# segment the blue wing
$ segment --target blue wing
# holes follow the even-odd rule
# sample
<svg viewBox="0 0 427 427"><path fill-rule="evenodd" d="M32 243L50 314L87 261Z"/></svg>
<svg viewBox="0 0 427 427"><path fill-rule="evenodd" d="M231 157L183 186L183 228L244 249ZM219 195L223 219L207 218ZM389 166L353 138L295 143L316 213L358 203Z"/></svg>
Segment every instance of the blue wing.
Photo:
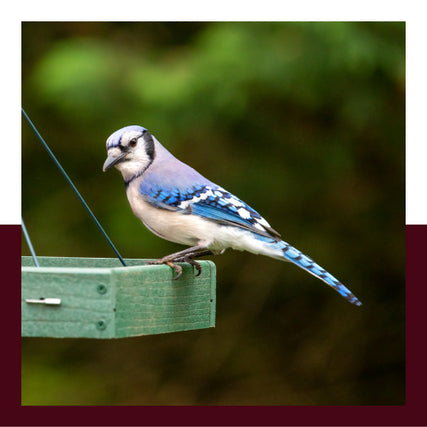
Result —
<svg viewBox="0 0 427 427"><path fill-rule="evenodd" d="M230 193L214 184L210 183L206 184L195 185L184 191L180 190L176 188L172 189L159 188L142 185L139 189L140 192L150 204L162 209L180 211L184 214L193 214L218 223L226 225L231 225L246 229L254 233L268 238L274 240L280 239L280 235L275 231L261 215L245 203Z"/></svg>

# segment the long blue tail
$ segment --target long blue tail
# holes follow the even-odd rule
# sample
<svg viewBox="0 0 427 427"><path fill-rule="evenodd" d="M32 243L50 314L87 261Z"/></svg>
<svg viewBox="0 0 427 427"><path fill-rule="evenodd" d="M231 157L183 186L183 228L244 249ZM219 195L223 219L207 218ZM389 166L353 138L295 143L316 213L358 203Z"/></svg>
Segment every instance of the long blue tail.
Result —
<svg viewBox="0 0 427 427"><path fill-rule="evenodd" d="M289 261L295 264L306 271L312 274L323 281L334 289L347 300L351 303L359 306L362 304L354 294L337 279L316 263L309 257L302 253L302 252L283 241L271 243L268 245L275 250L280 249L284 258Z"/></svg>

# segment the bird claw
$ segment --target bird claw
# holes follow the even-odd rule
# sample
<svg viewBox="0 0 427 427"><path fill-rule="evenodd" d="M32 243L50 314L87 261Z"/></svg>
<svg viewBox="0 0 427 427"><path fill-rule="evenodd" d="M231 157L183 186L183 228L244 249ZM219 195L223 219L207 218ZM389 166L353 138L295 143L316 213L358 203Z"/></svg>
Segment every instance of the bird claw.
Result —
<svg viewBox="0 0 427 427"><path fill-rule="evenodd" d="M182 267L170 261L168 261L164 263L166 264L173 269L178 274L172 279L175 280L176 280L180 278L182 274Z"/></svg>
<svg viewBox="0 0 427 427"><path fill-rule="evenodd" d="M197 271L196 277L198 277L201 273L202 269L201 268L200 263L191 258L184 258L184 261L188 263L194 267L195 267L198 272Z"/></svg>
<svg viewBox="0 0 427 427"><path fill-rule="evenodd" d="M150 265L158 265L165 264L172 268L176 273L177 275L172 279L175 280L176 280L180 278L182 274L182 267L176 264L171 261L167 260L160 259L158 260L149 261L145 264Z"/></svg>
<svg viewBox="0 0 427 427"><path fill-rule="evenodd" d="M176 264L176 262L186 262L196 268L197 272L196 277L200 275L202 270L200 265L201 264L196 261L190 257L181 257L171 260L166 260L162 259L151 261L149 261L145 264L150 265L156 265L165 264L172 268L176 273L177 275L172 280L176 280L180 278L182 274L182 267Z"/></svg>

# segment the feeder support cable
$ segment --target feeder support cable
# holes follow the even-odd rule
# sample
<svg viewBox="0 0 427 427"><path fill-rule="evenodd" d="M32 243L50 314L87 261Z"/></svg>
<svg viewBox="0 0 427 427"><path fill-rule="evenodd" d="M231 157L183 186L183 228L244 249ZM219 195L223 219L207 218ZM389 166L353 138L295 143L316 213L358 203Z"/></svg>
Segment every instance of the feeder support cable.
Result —
<svg viewBox="0 0 427 427"><path fill-rule="evenodd" d="M127 266L124 260L105 231L79 192L76 187L67 174L59 162L30 119L22 107L21 109L23 114L25 118L36 135L41 142L44 147L71 187L81 202L100 231L119 259L123 266Z"/></svg>

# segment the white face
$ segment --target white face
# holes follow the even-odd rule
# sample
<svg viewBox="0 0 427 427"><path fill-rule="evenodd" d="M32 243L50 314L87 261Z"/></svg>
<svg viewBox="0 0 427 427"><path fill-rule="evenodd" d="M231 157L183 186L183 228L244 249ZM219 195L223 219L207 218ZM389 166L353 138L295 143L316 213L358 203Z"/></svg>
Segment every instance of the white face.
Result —
<svg viewBox="0 0 427 427"><path fill-rule="evenodd" d="M140 131L128 131L123 134L120 140L120 146L112 147L108 149L108 157L113 159L121 156L122 158L113 166L122 173L123 178L127 181L142 171L151 163L153 156L153 142L150 135L146 132L146 136L142 135Z"/></svg>

